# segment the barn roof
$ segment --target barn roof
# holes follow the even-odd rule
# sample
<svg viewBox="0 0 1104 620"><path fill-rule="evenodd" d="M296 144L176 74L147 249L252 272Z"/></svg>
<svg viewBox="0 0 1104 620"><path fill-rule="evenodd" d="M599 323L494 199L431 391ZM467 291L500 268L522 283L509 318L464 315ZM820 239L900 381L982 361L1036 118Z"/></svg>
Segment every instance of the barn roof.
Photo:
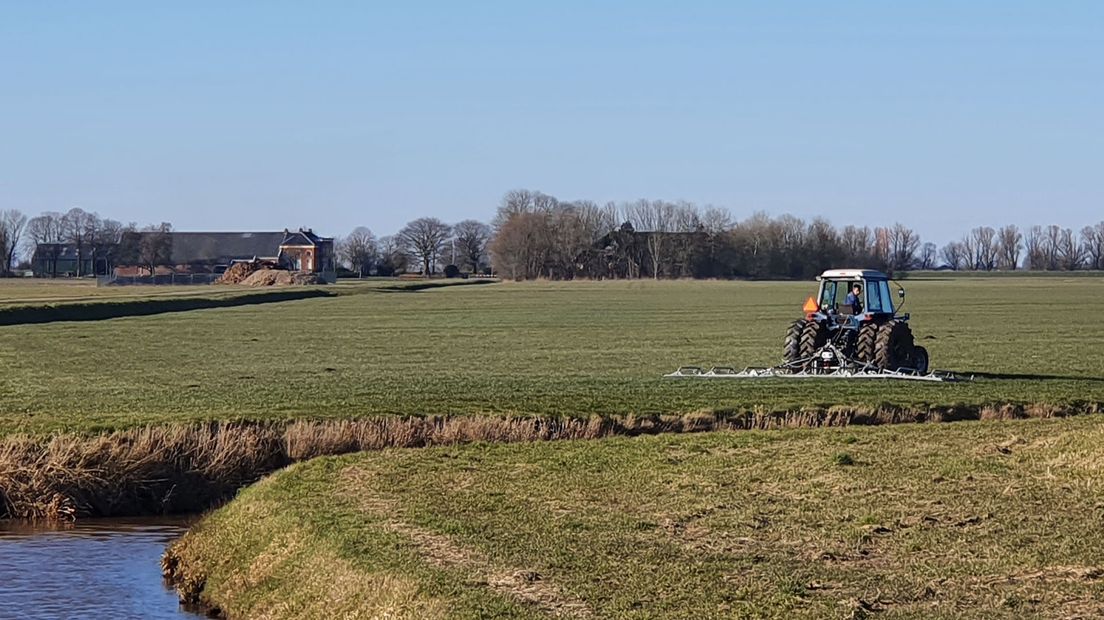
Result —
<svg viewBox="0 0 1104 620"><path fill-rule="evenodd" d="M169 236L171 240L171 263L180 265L195 263L227 264L234 260L257 258L276 258L279 254L279 247L285 236L285 232L170 232Z"/></svg>

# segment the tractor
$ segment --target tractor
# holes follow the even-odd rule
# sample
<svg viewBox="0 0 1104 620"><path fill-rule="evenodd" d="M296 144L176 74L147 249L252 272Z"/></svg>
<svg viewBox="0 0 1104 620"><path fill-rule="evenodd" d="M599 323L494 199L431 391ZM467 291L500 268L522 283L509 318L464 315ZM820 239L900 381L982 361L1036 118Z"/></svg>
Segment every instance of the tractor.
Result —
<svg viewBox="0 0 1104 620"><path fill-rule="evenodd" d="M804 316L791 324L784 339L784 363L774 366L747 366L741 370L732 366L683 366L663 376L671 378L746 380L751 379L774 379L904 380L930 382L955 382L968 380L950 371L930 371L928 353L924 347L915 345L908 314L899 314L890 291L890 278L882 272L862 269L835 269L823 272L817 279L819 288L817 296L808 298L803 307ZM905 290L897 286L897 299L903 303Z"/></svg>
<svg viewBox="0 0 1104 620"><path fill-rule="evenodd" d="M915 345L908 314L897 314L888 276L880 271L853 269L835 269L826 271L818 277L819 289L817 297L809 297L803 308L805 316L794 321L788 329L784 342L784 365L792 371L816 374L828 373L846 367L858 367L874 371L892 371L906 370L922 375L928 373L928 353L924 347ZM898 286L897 297L903 302L906 291Z"/></svg>

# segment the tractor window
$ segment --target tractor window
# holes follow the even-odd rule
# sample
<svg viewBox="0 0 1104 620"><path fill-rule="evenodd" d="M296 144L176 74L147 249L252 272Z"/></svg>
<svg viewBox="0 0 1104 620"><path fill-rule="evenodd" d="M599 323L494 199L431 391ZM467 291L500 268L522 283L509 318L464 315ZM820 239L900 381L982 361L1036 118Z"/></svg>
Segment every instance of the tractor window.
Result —
<svg viewBox="0 0 1104 620"><path fill-rule="evenodd" d="M893 314L894 309L890 293L888 281L881 281L877 283L878 285L878 289L881 299L881 305L884 312Z"/></svg>
<svg viewBox="0 0 1104 620"><path fill-rule="evenodd" d="M820 304L821 308L830 310L837 309L838 303L837 296L837 282L833 281L825 281L823 283Z"/></svg>
<svg viewBox="0 0 1104 620"><path fill-rule="evenodd" d="M884 312L883 307L882 298L878 289L878 282L868 281L865 288L867 296L866 312L875 313L880 313Z"/></svg>

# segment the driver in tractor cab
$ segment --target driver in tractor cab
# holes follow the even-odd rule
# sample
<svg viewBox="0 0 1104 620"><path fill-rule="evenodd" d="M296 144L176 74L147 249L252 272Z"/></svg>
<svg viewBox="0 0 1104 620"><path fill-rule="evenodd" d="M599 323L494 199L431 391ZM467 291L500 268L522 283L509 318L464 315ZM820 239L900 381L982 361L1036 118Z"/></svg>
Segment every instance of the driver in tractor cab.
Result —
<svg viewBox="0 0 1104 620"><path fill-rule="evenodd" d="M846 296L845 305L849 306L853 315L857 315L863 313L862 296L862 285L857 282L853 284L851 292Z"/></svg>

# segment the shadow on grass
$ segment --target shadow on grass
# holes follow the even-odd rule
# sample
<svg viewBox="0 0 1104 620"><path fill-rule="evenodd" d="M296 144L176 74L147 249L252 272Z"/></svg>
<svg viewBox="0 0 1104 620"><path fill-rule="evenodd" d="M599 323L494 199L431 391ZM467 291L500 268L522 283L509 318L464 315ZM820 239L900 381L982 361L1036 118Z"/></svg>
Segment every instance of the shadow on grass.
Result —
<svg viewBox="0 0 1104 620"><path fill-rule="evenodd" d="M303 299L335 296L333 292L317 289L298 289L248 293L223 297L205 297L87 302L15 307L0 309L0 326L28 324L38 324L65 321L91 321L136 316L145 316L202 309L231 307L271 303Z"/></svg>
<svg viewBox="0 0 1104 620"><path fill-rule="evenodd" d="M391 286L387 286L355 292L350 294L378 293L408 293L441 288L461 286L471 286L493 284L499 280L481 279L474 280L458 280L415 282L410 284L402 284Z"/></svg>
<svg viewBox="0 0 1104 620"><path fill-rule="evenodd" d="M1002 380L1063 380L1097 382L1104 382L1104 377L1048 374L1028 373L997 373L963 370L965 371L955 371L955 374L961 376L972 376L976 378Z"/></svg>

